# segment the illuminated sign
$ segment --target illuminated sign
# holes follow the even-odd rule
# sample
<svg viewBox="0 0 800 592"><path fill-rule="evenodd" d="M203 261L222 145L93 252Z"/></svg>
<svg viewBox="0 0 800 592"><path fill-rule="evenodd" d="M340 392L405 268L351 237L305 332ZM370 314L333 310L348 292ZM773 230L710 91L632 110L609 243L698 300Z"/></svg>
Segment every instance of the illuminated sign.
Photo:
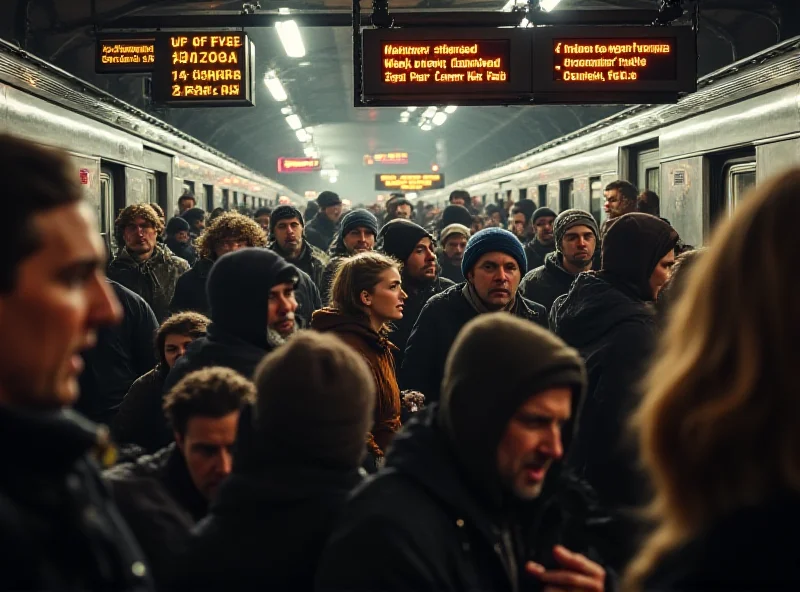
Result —
<svg viewBox="0 0 800 592"><path fill-rule="evenodd" d="M280 157L277 161L277 169L278 173L299 173L312 172L320 170L321 166L320 160L315 158L302 158Z"/></svg>
<svg viewBox="0 0 800 592"><path fill-rule="evenodd" d="M377 104L409 104L409 100L419 100L422 104L432 101L444 101L451 97L458 98L460 104L490 102L530 91L530 40L523 29L373 29L363 31L363 87L365 100Z"/></svg>
<svg viewBox="0 0 800 592"><path fill-rule="evenodd" d="M388 153L377 153L373 155L374 162L380 164L408 164L409 160L409 154L406 152L390 152Z"/></svg>
<svg viewBox="0 0 800 592"><path fill-rule="evenodd" d="M99 73L141 73L152 72L155 64L156 46L156 37L141 37L139 38L97 38L95 71Z"/></svg>
<svg viewBox="0 0 800 592"><path fill-rule="evenodd" d="M155 101L172 106L254 106L254 47L245 33L235 33L193 32L164 34L159 40L153 88Z"/></svg>
<svg viewBox="0 0 800 592"><path fill-rule="evenodd" d="M439 173L429 174L426 173L422 174L375 174L375 191L388 190L415 191L433 189L440 189L444 187L445 183L443 174Z"/></svg>

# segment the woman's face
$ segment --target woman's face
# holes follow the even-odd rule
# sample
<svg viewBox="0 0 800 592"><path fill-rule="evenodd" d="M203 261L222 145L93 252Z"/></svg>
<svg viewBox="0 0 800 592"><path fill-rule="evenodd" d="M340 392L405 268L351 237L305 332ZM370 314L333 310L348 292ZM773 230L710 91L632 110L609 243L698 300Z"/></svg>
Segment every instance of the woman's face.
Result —
<svg viewBox="0 0 800 592"><path fill-rule="evenodd" d="M653 300L656 300L661 289L670 276L672 267L674 265L675 259L674 251L670 250L666 255L660 259L652 273L649 282Z"/></svg>
<svg viewBox="0 0 800 592"><path fill-rule="evenodd" d="M361 299L373 319L382 323L403 318L403 302L407 296L401 287L401 276L396 268L390 268L381 273L379 281L375 286L372 293L362 292Z"/></svg>

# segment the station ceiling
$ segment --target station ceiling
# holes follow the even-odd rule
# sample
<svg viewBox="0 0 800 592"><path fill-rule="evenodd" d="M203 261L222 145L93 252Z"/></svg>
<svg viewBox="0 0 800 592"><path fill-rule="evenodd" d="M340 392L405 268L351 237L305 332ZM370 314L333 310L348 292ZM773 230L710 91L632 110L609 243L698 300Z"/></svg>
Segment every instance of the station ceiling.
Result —
<svg viewBox="0 0 800 592"><path fill-rule="evenodd" d="M184 0L6 0L0 3L0 37L16 40L22 47L131 103L150 112L297 191L334 189L355 203L374 201L373 175L378 172L428 172L433 163L439 164L449 182L473 174L505 159L614 113L619 107L597 106L461 107L443 125L427 132L399 121L400 108L353 108L352 31L347 27L300 28L307 54L302 58L288 58L274 28L247 29L256 47L256 108L165 109L152 107L143 96L143 77L132 75L98 75L94 73L94 25L132 16L157 18L168 15L227 14L241 12L243 0L194 1ZM796 0L703 0L698 44L700 74L704 74L800 33L800 3ZM318 174L277 175L277 157L303 156L302 147L279 110L284 104L274 101L261 81L268 70L276 70L303 124L313 128L314 141L326 166L334 166L340 172L337 184L332 186ZM391 10L450 11L499 11L507 0L389 0ZM261 10L277 12L281 7L293 10L349 13L352 9L351 0L260 0ZM604 10L623 8L658 8L657 0L562 0L556 10L573 8ZM409 165L380 168L363 165L363 155L400 150L410 153ZM370 0L362 0L364 13L371 8Z"/></svg>

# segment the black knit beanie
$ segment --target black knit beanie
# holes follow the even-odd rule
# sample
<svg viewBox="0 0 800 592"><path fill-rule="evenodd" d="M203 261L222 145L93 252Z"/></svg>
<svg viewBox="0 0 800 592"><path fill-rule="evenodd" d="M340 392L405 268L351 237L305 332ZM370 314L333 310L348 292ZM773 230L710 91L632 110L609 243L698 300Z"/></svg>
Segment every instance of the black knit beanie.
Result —
<svg viewBox="0 0 800 592"><path fill-rule="evenodd" d="M195 207L187 210L182 213L180 216L190 224L193 224L194 222L201 221L205 219L205 211L199 207Z"/></svg>
<svg viewBox="0 0 800 592"><path fill-rule="evenodd" d="M305 223L302 213L295 207L290 205L281 205L273 210L270 219L270 235L274 232L275 227L280 220L297 218L303 227Z"/></svg>
<svg viewBox="0 0 800 592"><path fill-rule="evenodd" d="M166 234L169 236L173 236L179 232L183 231L190 232L190 226L188 222L183 218L179 216L175 216L169 220L166 226Z"/></svg>
<svg viewBox="0 0 800 592"><path fill-rule="evenodd" d="M471 228L473 219L469 211L466 207L459 205L449 205L443 210L440 225L440 229L455 223L464 225Z"/></svg>
<svg viewBox="0 0 800 592"><path fill-rule="evenodd" d="M556 217L557 215L553 210L547 207L540 207L533 212L531 219L531 224L535 223L537 219L545 216L550 217Z"/></svg>
<svg viewBox="0 0 800 592"><path fill-rule="evenodd" d="M342 202L338 194L331 191L323 191L317 196L316 201L320 208L324 209L328 207L336 205L340 205Z"/></svg>
<svg viewBox="0 0 800 592"><path fill-rule="evenodd" d="M412 254L417 244L424 238L429 238L433 242L432 236L419 225L408 220L402 219L396 219L385 224L378 234L378 238L377 249L385 254L403 262Z"/></svg>
<svg viewBox="0 0 800 592"><path fill-rule="evenodd" d="M522 213L525 217L526 223L531 222L533 214L536 210L536 203L529 199L522 199L515 204L512 211L516 211Z"/></svg>

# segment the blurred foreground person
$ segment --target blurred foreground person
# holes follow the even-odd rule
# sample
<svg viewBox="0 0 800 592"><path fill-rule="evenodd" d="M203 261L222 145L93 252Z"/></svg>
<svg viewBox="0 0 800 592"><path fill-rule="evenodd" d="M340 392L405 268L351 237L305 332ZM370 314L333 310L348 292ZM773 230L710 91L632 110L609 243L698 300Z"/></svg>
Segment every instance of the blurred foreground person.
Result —
<svg viewBox="0 0 800 592"><path fill-rule="evenodd" d="M0 170L5 180L4 216L8 225L0 275L0 441L5 452L0 459L0 589L19 591L64 590L101 591L151 590L148 573L142 554L100 480L96 457L108 451L108 432L66 409L78 398L78 376L82 369L80 353L95 344L98 328L119 322L122 311L104 274L106 252L96 224L96 214L84 200L76 170L65 154L51 151L22 140L0 135Z"/></svg>
<svg viewBox="0 0 800 592"><path fill-rule="evenodd" d="M656 492L649 513L657 525L628 572L628 590L699 591L724 590L755 591L800 589L800 574L795 567L800 550L797 533L800 528L800 399L797 386L797 370L800 360L797 338L800 321L800 281L791 270L794 263L794 236L785 230L787 221L800 217L800 169L795 169L758 188L716 232L709 247L689 277L689 285L673 311L659 354L647 377L644 399L635 418L643 460Z"/></svg>
<svg viewBox="0 0 800 592"><path fill-rule="evenodd" d="M486 314L468 323L453 345L444 370L442 402L420 412L394 440L385 468L355 492L328 542L318 570L317 591L514 591L532 588L586 592L605 590L605 569L584 555L593 553L591 524L594 517L580 486L561 474L561 460L570 443L585 384L584 368L577 353L543 328L505 314ZM487 372L485 368L502 368L503 372Z"/></svg>
<svg viewBox="0 0 800 592"><path fill-rule="evenodd" d="M253 417L242 416L232 476L223 484L209 517L197 526L182 573L180 590L278 590L311 591L321 550L348 495L362 480L358 469L366 453L365 436L372 423L376 389L367 364L357 352L334 337L310 331L300 334L284 347L267 356L256 372L257 398Z"/></svg>

